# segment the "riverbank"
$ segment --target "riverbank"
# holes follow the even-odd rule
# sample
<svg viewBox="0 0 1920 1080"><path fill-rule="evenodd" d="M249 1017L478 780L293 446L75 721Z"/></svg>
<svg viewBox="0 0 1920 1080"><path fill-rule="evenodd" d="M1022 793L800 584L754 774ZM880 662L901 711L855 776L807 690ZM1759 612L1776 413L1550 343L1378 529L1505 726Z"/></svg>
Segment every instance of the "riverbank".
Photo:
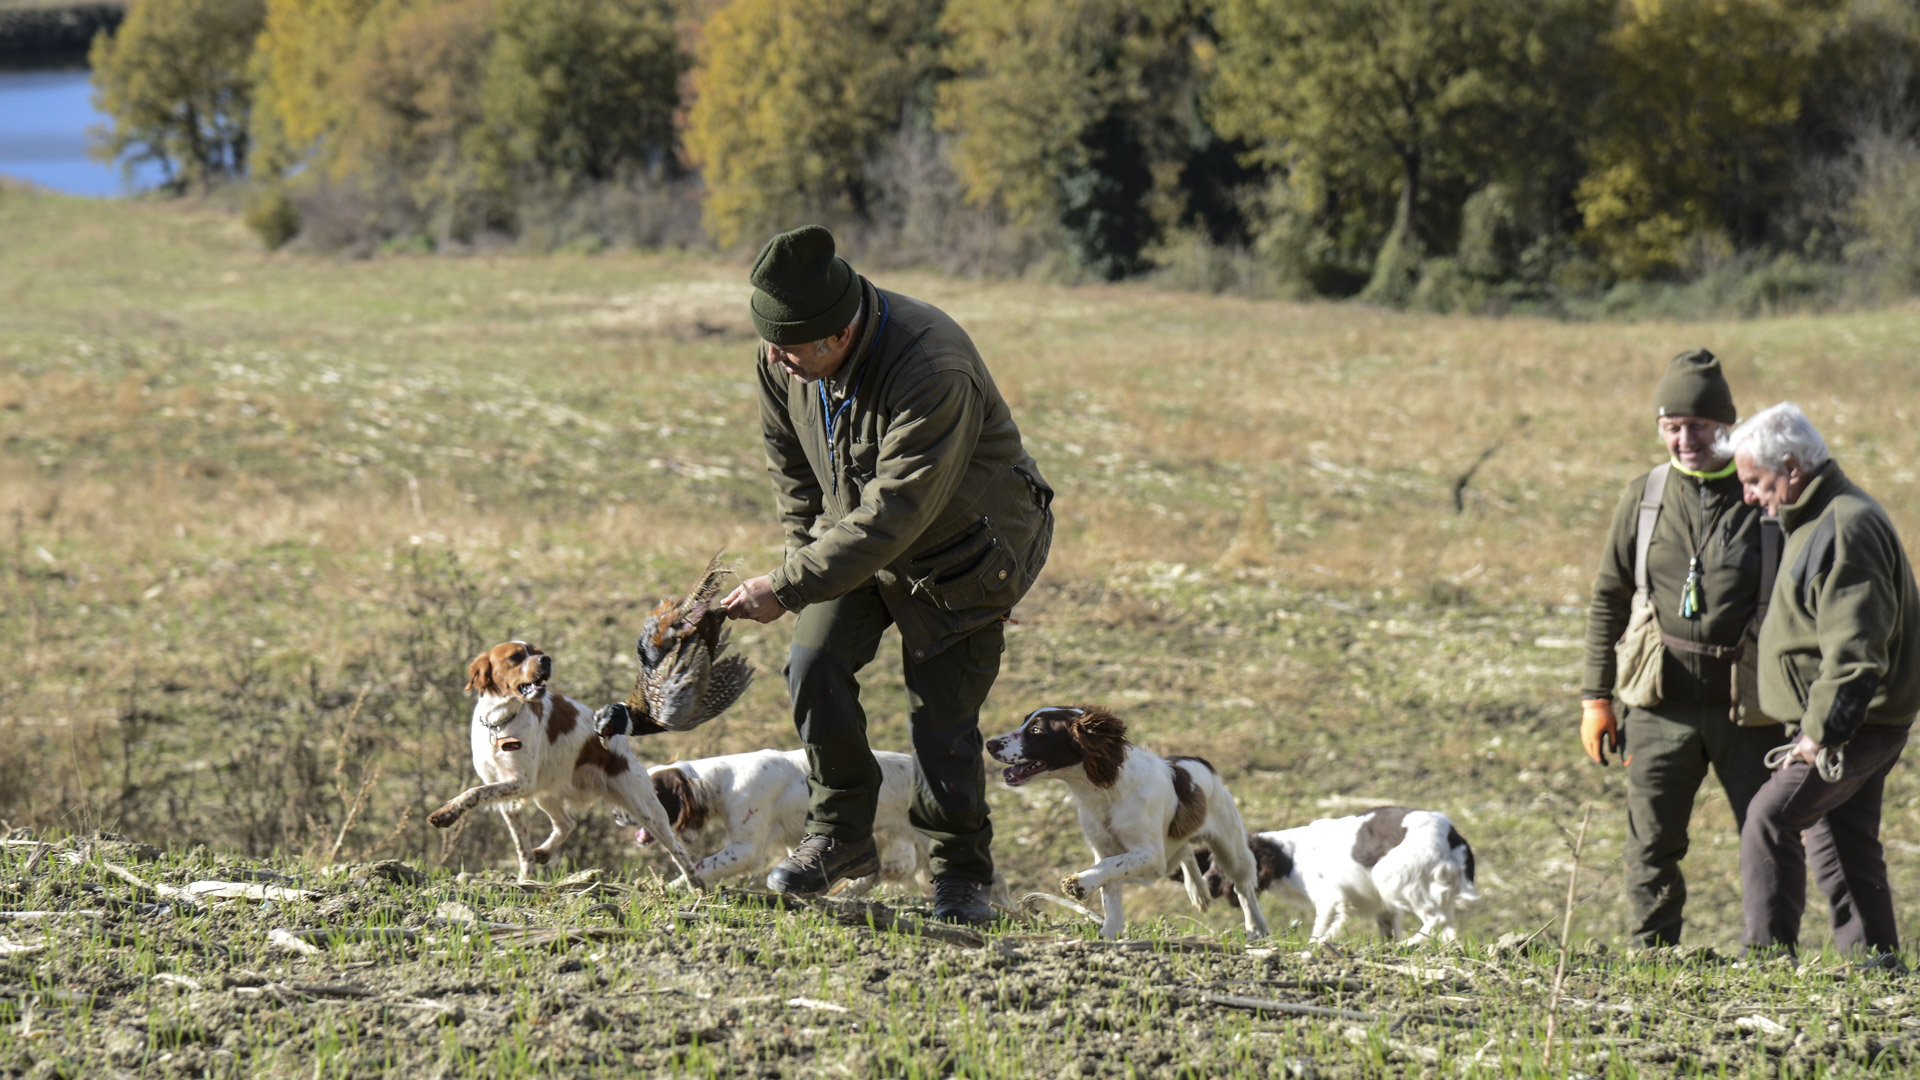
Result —
<svg viewBox="0 0 1920 1080"><path fill-rule="evenodd" d="M63 67L85 63L92 41L99 31L116 29L126 14L127 0L0 0L0 70Z"/></svg>

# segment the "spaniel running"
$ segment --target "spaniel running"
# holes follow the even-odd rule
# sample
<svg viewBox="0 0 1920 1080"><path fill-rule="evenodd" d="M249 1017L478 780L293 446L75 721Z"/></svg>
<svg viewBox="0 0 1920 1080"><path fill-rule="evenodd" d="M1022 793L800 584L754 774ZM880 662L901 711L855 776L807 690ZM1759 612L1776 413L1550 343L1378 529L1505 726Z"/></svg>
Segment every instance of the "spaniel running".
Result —
<svg viewBox="0 0 1920 1080"><path fill-rule="evenodd" d="M991 757L1009 766L1002 776L1011 787L1045 775L1063 780L1075 798L1084 835L1098 860L1095 866L1063 878L1062 889L1076 900L1095 890L1101 891L1104 910L1102 937L1115 940L1124 926L1120 887L1127 882L1151 882L1178 870L1183 875L1188 897L1195 906L1204 910L1211 895L1193 853L1195 844L1206 844L1215 854L1214 862L1239 892L1247 937L1259 938L1269 931L1255 892L1256 871L1245 828L1233 799L1211 764L1197 757L1162 758L1129 743L1124 722L1103 707L1084 705L1043 707L1029 714L1018 730L987 741Z"/></svg>
<svg viewBox="0 0 1920 1080"><path fill-rule="evenodd" d="M432 826L449 828L469 809L496 804L515 846L521 880L530 879L534 865L546 864L575 825L571 814L605 799L660 837L683 875L698 888L703 884L697 868L682 846L640 762L631 754L626 733L602 740L594 732L591 709L548 688L553 660L532 644L512 640L493 647L470 662L467 689L479 692L470 723L474 767L483 783L464 791L428 816ZM553 831L539 846L529 850L510 813L529 800L549 818ZM655 725L642 735L666 730Z"/></svg>

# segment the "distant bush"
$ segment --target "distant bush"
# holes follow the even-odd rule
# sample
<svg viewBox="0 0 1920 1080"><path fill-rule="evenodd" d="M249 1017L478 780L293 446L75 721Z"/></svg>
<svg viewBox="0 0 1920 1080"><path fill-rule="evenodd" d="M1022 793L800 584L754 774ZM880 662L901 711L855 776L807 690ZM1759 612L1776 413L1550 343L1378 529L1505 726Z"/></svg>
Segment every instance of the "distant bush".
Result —
<svg viewBox="0 0 1920 1080"><path fill-rule="evenodd" d="M270 184L250 193L243 210L243 220L269 250L277 250L288 242L300 231L300 217L284 186L280 184Z"/></svg>
<svg viewBox="0 0 1920 1080"><path fill-rule="evenodd" d="M248 167L251 94L250 58L264 15L263 0L135 0L118 31L97 36L90 55L97 107L112 120L94 151L103 160L149 161L161 167L168 188L185 190L244 175Z"/></svg>

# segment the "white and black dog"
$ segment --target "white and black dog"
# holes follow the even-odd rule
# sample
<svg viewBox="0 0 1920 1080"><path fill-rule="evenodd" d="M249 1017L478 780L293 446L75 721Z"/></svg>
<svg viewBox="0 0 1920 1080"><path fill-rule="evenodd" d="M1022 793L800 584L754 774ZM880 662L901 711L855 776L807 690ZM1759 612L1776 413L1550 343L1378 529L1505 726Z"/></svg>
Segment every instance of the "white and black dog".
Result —
<svg viewBox="0 0 1920 1080"><path fill-rule="evenodd" d="M1319 942L1338 934L1350 916L1374 919L1383 937L1393 939L1409 916L1420 923L1407 942L1416 943L1436 938L1452 942L1458 937L1454 925L1457 904L1478 900L1473 850L1445 813L1389 805L1351 816L1316 820L1298 828L1260 832L1248 838L1258 869L1258 889L1292 894L1310 902L1316 911L1311 940ZM1216 867L1206 874L1212 895L1224 895L1227 883Z"/></svg>
<svg viewBox="0 0 1920 1080"><path fill-rule="evenodd" d="M1009 766L1002 776L1011 787L1039 776L1060 778L1074 795L1084 835L1098 860L1094 867L1064 877L1061 889L1077 900L1099 889L1104 907L1102 937L1115 940L1125 925L1120 890L1124 882L1151 882L1178 870L1183 876L1189 899L1203 911L1211 897L1193 849L1203 843L1214 851L1214 864L1241 895L1246 936L1257 939L1269 931L1256 894L1256 869L1243 824L1232 797L1211 764L1197 757L1162 758L1129 743L1124 722L1102 706L1048 706L1029 713L1018 730L989 740L985 746L993 758Z"/></svg>

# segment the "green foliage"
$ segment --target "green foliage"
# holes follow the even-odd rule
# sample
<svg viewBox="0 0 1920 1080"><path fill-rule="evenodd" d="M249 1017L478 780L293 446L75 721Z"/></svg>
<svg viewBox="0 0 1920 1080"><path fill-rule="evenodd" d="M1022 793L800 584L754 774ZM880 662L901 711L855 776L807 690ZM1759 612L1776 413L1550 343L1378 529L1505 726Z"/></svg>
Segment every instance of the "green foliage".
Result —
<svg viewBox="0 0 1920 1080"><path fill-rule="evenodd" d="M403 188L442 238L485 218L488 205L474 160L483 118L480 96L476 94L494 44L495 6L493 0L416 0L407 11L376 11L361 28L358 45L332 83L336 128L326 144L325 168L337 183L355 180L381 182Z"/></svg>
<svg viewBox="0 0 1920 1080"><path fill-rule="evenodd" d="M1436 190L1528 171L1557 146L1551 130L1561 122L1583 70L1580 44L1606 9L1592 0L1222 0L1217 18L1222 44L1210 115L1219 132L1253 143L1255 157L1289 174L1282 210L1286 227L1299 231L1301 216L1363 240L1379 237L1371 293L1389 299L1405 297L1417 261L1435 238Z"/></svg>
<svg viewBox="0 0 1920 1080"><path fill-rule="evenodd" d="M1042 5L1008 0L953 0L942 17L945 65L957 74L940 87L936 123L955 137L954 160L972 201L999 205L1020 221L1041 221L1060 226L1074 264L1100 278L1116 279L1144 268L1146 248L1190 211L1188 193L1180 188L1189 162L1215 142L1198 115L1196 100L1214 48L1200 5L1182 0L1070 0Z"/></svg>
<svg viewBox="0 0 1920 1080"><path fill-rule="evenodd" d="M251 89L248 62L264 16L262 0L136 0L117 33L97 36L90 54L97 107L113 121L93 151L105 160L154 161L164 170L168 187L185 189L244 174L248 161L248 129Z"/></svg>
<svg viewBox="0 0 1920 1080"><path fill-rule="evenodd" d="M912 90L930 57L919 43L926 30L926 5L908 0L736 0L720 8L706 23L692 78L694 96L684 140L689 159L700 168L708 191L704 218L715 241L726 248L814 216L866 218L871 197L865 165L909 114Z"/></svg>
<svg viewBox="0 0 1920 1080"><path fill-rule="evenodd" d="M609 180L623 169L672 160L673 118L686 62L676 39L673 6L666 0L499 0L494 47L487 63L481 99L495 165L562 183Z"/></svg>
<svg viewBox="0 0 1920 1080"><path fill-rule="evenodd" d="M300 225L299 215L283 184L274 183L256 191L249 197L243 212L243 221L260 239L268 250L276 250L286 244L298 233Z"/></svg>

